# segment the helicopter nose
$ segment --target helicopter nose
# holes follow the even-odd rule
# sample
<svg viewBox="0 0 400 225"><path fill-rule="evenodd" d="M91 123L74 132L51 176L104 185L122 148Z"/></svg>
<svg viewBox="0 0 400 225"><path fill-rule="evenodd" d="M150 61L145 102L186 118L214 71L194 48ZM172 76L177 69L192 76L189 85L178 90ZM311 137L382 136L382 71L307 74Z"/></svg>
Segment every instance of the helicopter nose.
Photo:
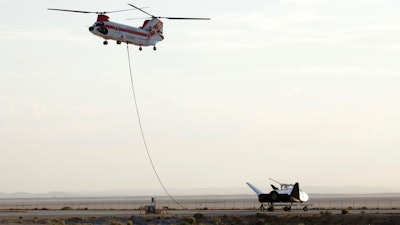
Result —
<svg viewBox="0 0 400 225"><path fill-rule="evenodd" d="M92 25L90 28L89 26L89 31L93 31L94 29L94 27Z"/></svg>

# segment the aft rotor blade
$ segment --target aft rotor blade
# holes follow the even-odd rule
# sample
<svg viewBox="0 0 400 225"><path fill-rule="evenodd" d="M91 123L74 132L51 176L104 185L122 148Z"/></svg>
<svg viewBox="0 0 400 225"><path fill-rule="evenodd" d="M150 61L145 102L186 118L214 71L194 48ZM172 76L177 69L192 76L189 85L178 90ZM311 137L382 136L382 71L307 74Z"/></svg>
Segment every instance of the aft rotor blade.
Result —
<svg viewBox="0 0 400 225"><path fill-rule="evenodd" d="M145 11L140 8L128 3L128 5L129 5L134 8L152 17L156 17L151 14Z"/></svg>
<svg viewBox="0 0 400 225"><path fill-rule="evenodd" d="M129 11L136 10L134 9L125 9L123 10L118 10L106 12L104 12L104 14L120 12Z"/></svg>
<svg viewBox="0 0 400 225"><path fill-rule="evenodd" d="M128 3L128 5L129 5L134 8L152 17L152 18L156 18L160 19L165 18L163 19L178 20L210 20L210 18L195 18L179 17L157 17L145 11L140 8Z"/></svg>
<svg viewBox="0 0 400 225"><path fill-rule="evenodd" d="M194 18L178 17L156 17L159 18L163 18L173 20L210 20L210 18Z"/></svg>

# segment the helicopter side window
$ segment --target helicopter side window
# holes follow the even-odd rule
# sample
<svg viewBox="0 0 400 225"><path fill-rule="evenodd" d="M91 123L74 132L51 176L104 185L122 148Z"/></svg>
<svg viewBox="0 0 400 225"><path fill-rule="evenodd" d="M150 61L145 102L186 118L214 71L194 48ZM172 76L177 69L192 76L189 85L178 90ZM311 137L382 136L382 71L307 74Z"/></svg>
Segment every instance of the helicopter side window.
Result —
<svg viewBox="0 0 400 225"><path fill-rule="evenodd" d="M104 23L102 22L97 22L96 21L95 26L104 26Z"/></svg>

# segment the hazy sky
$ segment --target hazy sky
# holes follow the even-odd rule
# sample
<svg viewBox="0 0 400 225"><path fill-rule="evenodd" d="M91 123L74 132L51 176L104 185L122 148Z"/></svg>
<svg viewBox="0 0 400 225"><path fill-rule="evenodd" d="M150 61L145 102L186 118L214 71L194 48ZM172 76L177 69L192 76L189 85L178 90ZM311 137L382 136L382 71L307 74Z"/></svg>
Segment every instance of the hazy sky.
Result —
<svg viewBox="0 0 400 225"><path fill-rule="evenodd" d="M98 11L128 9L127 2L144 7L153 15L168 16L211 17L211 21L164 21L164 40L155 52L149 47L140 52L137 46L130 46L137 97L147 142L156 167L167 188L243 187L245 192L253 193L244 183L249 181L260 187L267 186L268 176L286 182L299 181L302 186L385 186L400 193L400 87L400 2L396 0L301 0L203 1L153 0L122 1L0 0L0 150L0 192L33 192L161 188L151 168L141 137L131 92L126 46L112 43L103 47L102 40L87 30L95 21L97 15L47 11L47 7ZM131 11L109 15L112 21L139 26L143 21L125 19L146 17L141 12Z"/></svg>

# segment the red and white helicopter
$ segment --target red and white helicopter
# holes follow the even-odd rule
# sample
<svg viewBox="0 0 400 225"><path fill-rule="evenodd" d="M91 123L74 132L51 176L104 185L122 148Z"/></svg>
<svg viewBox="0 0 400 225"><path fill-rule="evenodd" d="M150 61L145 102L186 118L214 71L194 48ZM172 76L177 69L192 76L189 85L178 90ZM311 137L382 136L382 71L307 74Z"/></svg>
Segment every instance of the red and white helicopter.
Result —
<svg viewBox="0 0 400 225"><path fill-rule="evenodd" d="M97 20L93 25L89 27L89 31L93 34L102 37L104 40L103 44L106 45L108 44L108 40L115 40L119 45L123 42L129 44L133 44L139 46L139 50L142 50L142 46L153 46L153 50L156 50L156 44L164 39L163 32L163 22L159 19L182 20L210 20L210 18L196 18L174 17L163 17L155 16L145 11L141 8L135 6L131 4L127 4L135 9L140 11L146 14L152 18L145 20L141 27L135 27L123 24L113 22L108 19L110 19L106 14L125 11L132 10L134 9L128 9L115 11L103 12L98 12L84 11L63 9L49 8L47 10L52 10L68 12L81 13L93 13L98 15Z"/></svg>

